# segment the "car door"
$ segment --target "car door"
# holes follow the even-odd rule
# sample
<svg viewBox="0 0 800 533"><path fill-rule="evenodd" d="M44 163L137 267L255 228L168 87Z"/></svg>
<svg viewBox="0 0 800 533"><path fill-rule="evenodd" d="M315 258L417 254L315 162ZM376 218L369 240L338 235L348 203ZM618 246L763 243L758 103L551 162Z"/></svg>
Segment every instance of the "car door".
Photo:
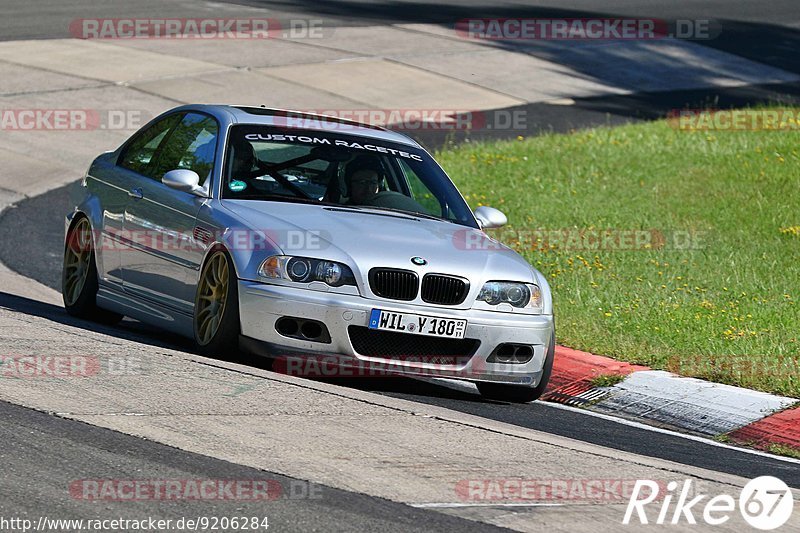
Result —
<svg viewBox="0 0 800 533"><path fill-rule="evenodd" d="M129 243L123 231L125 209L131 200L131 196L146 178L143 174L143 169L149 165L157 149L168 133L180 121L181 115L171 115L154 122L132 136L123 147L119 155L109 153L98 158L87 177L87 186L94 190L101 202L103 214L101 240L98 244L97 259L98 274L103 281L122 286L122 257L124 252L129 250Z"/></svg>
<svg viewBox="0 0 800 533"><path fill-rule="evenodd" d="M129 253L122 254L123 283L125 291L142 298L153 300L160 304L185 314L191 314L194 304L195 288L203 252L193 238L196 216L206 199L195 194L170 188L162 183L163 176L170 170L187 169L199 173L201 186L211 182L219 131L217 120L205 114L190 112L182 116L180 122L171 129L157 149L152 160L142 171L149 179L143 181L126 208L124 219L125 234L131 236L134 242Z"/></svg>

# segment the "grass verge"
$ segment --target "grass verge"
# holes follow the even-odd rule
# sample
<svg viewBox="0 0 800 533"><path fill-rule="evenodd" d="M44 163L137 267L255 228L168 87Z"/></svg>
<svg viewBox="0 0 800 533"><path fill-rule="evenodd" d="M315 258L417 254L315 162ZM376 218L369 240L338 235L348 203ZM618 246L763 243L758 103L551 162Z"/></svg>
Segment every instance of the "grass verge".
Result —
<svg viewBox="0 0 800 533"><path fill-rule="evenodd" d="M592 387L611 387L624 381L626 375L614 374L603 374L592 378L591 383Z"/></svg>
<svg viewBox="0 0 800 533"><path fill-rule="evenodd" d="M510 225L493 234L516 250L548 277L554 294L559 342L568 346L687 375L800 398L800 182L800 131L751 131L721 132L681 131L662 121L500 142L467 143L438 152L437 157L474 208L482 204L496 207L508 214Z"/></svg>

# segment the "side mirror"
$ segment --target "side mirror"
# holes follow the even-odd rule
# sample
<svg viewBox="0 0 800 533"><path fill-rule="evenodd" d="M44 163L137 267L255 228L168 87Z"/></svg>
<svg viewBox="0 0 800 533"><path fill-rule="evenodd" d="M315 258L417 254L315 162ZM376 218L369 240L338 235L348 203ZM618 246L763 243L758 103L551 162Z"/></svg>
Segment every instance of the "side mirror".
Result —
<svg viewBox="0 0 800 533"><path fill-rule="evenodd" d="M167 172L163 177L161 182L171 188L185 192L196 194L204 190L199 184L200 179L198 174L192 170L182 169L178 169Z"/></svg>
<svg viewBox="0 0 800 533"><path fill-rule="evenodd" d="M507 224L508 220L505 214L499 210L488 206L481 206L474 210L474 214L478 222L482 229L489 229L502 227Z"/></svg>

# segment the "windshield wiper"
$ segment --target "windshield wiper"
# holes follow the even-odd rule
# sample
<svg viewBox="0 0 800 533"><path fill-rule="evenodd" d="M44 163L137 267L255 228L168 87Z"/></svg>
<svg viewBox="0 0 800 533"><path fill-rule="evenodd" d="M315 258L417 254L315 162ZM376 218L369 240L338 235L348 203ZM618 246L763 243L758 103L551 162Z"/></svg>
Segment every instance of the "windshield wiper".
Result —
<svg viewBox="0 0 800 533"><path fill-rule="evenodd" d="M329 205L329 204L310 198L304 197L280 195L281 194L244 194L246 195L241 195L231 198L224 198L230 200L241 200L239 199L250 200L277 201L293 203L299 203L319 205Z"/></svg>
<svg viewBox="0 0 800 533"><path fill-rule="evenodd" d="M239 195L234 198L226 198L232 200L252 200L277 201L291 203L300 203L317 205L343 211L351 210L355 212L369 210L390 212L412 218L421 218L458 224L458 223L451 220L423 213L392 208L363 205L351 205L320 201L315 199L275 194L248 194L246 195Z"/></svg>
<svg viewBox="0 0 800 533"><path fill-rule="evenodd" d="M439 221L452 222L451 220L424 213L413 211L408 211L394 208L373 206L365 205L359 206L354 206L363 209L372 209L382 211L387 211L406 215L416 217ZM349 207L355 207L353 206L346 206Z"/></svg>

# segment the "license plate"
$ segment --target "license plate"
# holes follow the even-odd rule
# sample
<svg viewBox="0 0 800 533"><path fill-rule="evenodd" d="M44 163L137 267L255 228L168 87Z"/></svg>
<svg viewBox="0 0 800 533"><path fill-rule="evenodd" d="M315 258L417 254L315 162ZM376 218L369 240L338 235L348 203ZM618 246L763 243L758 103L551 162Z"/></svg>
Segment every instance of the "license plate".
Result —
<svg viewBox="0 0 800 533"><path fill-rule="evenodd" d="M370 316L368 329L394 331L413 334L439 337L460 339L464 338L467 324L467 320L445 318L407 313L401 313L377 309L373 309Z"/></svg>

